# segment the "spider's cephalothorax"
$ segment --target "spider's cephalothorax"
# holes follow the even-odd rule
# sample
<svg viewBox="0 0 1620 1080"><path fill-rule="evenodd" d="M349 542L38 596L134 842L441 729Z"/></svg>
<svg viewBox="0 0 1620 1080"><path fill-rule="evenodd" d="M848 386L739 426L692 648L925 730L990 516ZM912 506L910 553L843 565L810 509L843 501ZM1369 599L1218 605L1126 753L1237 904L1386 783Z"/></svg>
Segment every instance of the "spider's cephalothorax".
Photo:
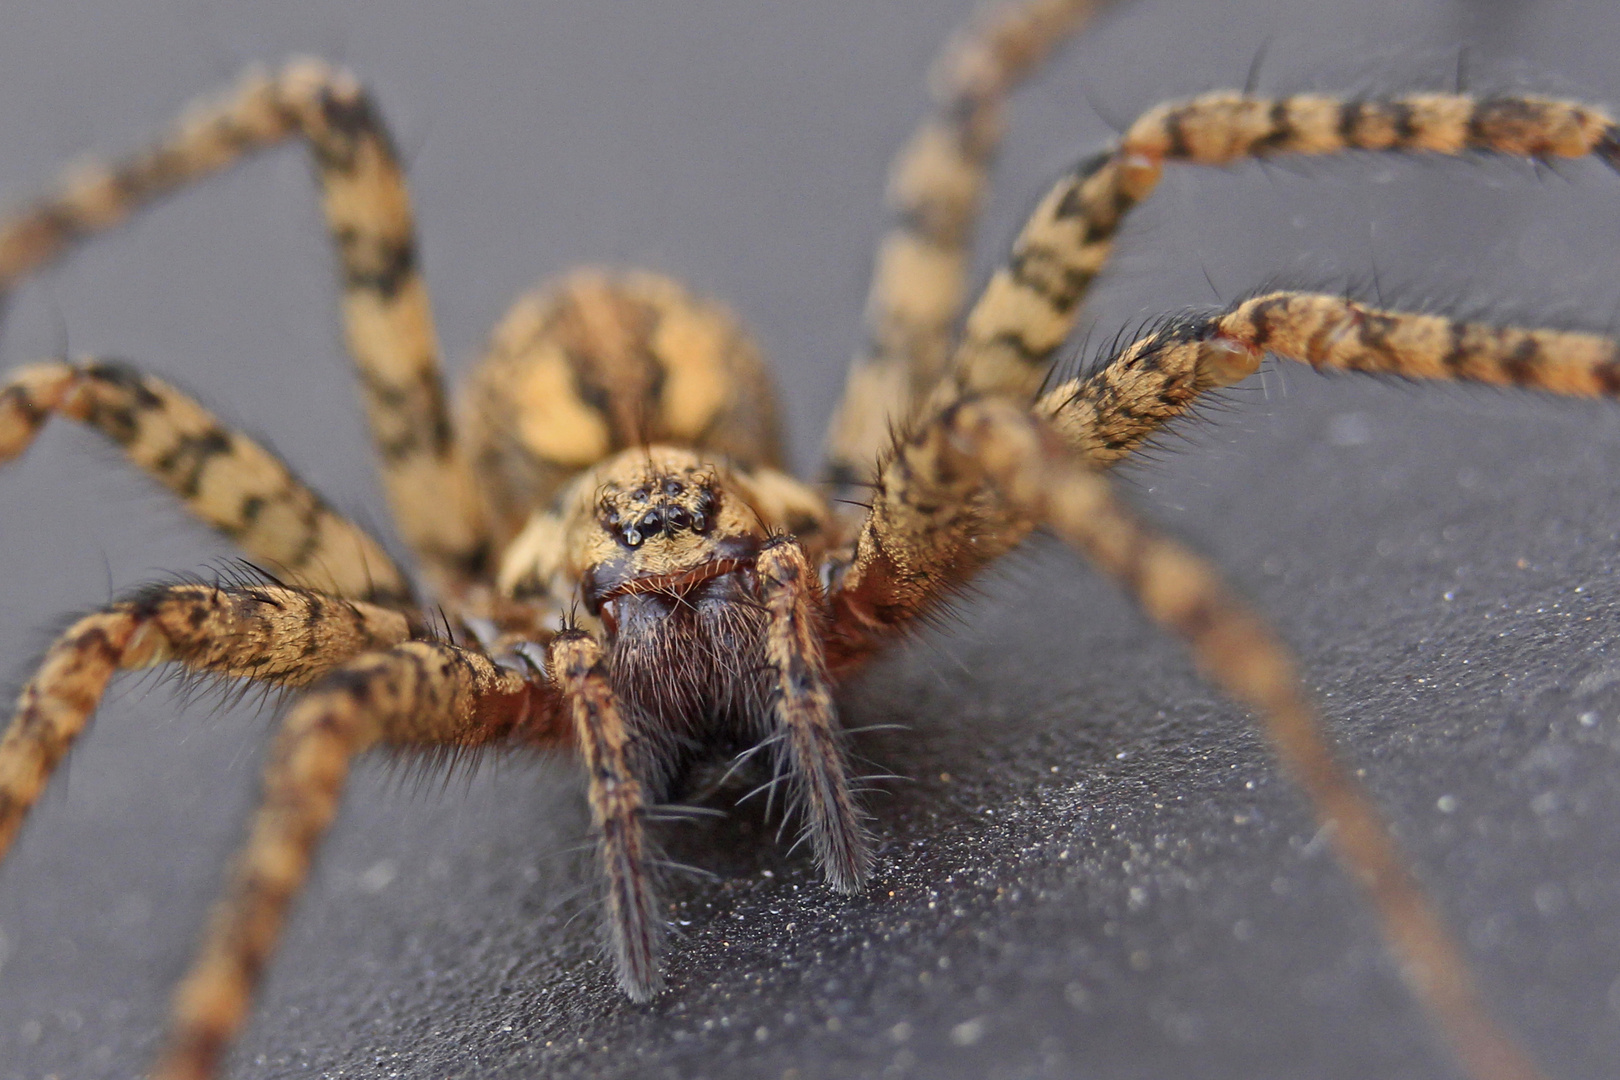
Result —
<svg viewBox="0 0 1620 1080"><path fill-rule="evenodd" d="M577 477L559 496L554 509L538 513L509 550L501 579L517 602L548 595L574 602L601 624L610 680L629 730L634 769L659 802L683 794L686 770L707 755L735 753L770 737L770 701L775 687L765 652L770 623L757 567L766 548L806 544L788 531L787 521L799 523L812 540L825 515L815 494L782 474L748 472L696 449L657 445L623 451Z"/></svg>
<svg viewBox="0 0 1620 1080"><path fill-rule="evenodd" d="M765 745L824 877L839 892L861 890L873 865L833 708L832 683L942 607L982 568L1040 525L1073 544L1191 649L1208 677L1253 709L1368 896L1413 990L1475 1080L1529 1080L1541 1074L1485 1014L1465 961L1361 788L1331 755L1284 647L1203 561L1141 522L1113 496L1104 472L1214 391L1253 374L1265 353L1322 368L1513 385L1572 395L1620 396L1620 346L1594 334L1491 326L1369 307L1335 296L1282 291L1159 323L1079 377L1048 387L1045 378L1129 212L1152 193L1166 166L1359 151L1620 159L1620 130L1601 108L1525 95L1412 94L1379 100L1218 92L1154 108L1063 178L1034 210L1005 262L964 316L966 254L1007 91L1089 13L1088 0L1017 0L962 36L938 69L938 110L901 153L893 174L894 227L881 246L868 307L869 347L856 358L829 435L823 486L808 487L782 472L774 407L760 354L723 310L654 275L586 272L518 301L468 384L459 418L449 410L400 162L376 110L352 77L313 61L253 73L221 99L198 106L155 146L105 167L80 169L0 228L0 290L137 206L283 138L311 144L342 272L344 318L390 505L421 572L413 577L264 448L165 383L122 362L48 360L0 381L0 461L21 453L53 414L91 425L276 577L253 583L153 585L78 620L55 643L24 690L0 748L0 852L7 847L119 670L172 662L195 672L301 688L267 761L264 798L227 895L178 994L160 1077L206 1080L237 1031L358 753L377 748L441 751L528 746L576 753L586 770L616 976L640 1000L661 989L660 930L643 823L704 759Z"/></svg>
<svg viewBox="0 0 1620 1080"><path fill-rule="evenodd" d="M605 638L604 668L627 734L626 760L648 800L659 802L681 795L691 767L773 738L773 701L779 699L768 641L784 632L770 617L772 570L787 559L815 565L830 517L816 491L772 467L781 457L770 389L756 349L727 313L655 275L583 272L522 302L497 332L490 354L473 377L471 418L492 474L540 481L513 484L509 497L538 507L502 552L496 608L518 613L502 625L511 640L547 640L547 625L560 610L572 611ZM794 582L791 609L813 621L821 599L813 575ZM838 762L829 701L820 708L830 762ZM822 684L818 650L801 658ZM558 429L572 419L577 441L559 442ZM845 885L858 881L866 856L858 853ZM495 512L516 520L516 505ZM791 768L791 751L777 758Z"/></svg>

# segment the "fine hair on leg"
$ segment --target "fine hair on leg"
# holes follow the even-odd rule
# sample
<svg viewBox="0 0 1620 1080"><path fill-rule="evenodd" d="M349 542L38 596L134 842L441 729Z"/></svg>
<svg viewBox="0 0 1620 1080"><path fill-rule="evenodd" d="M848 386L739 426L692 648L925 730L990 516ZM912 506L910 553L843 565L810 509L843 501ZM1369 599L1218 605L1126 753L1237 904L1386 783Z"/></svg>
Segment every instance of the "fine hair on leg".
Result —
<svg viewBox="0 0 1620 1080"><path fill-rule="evenodd" d="M354 659L313 687L285 717L266 766L263 795L225 896L216 907L197 956L176 992L167 1044L153 1072L154 1080L206 1080L216 1074L219 1060L245 1021L254 993L275 948L286 913L307 879L316 847L332 822L355 755L373 747L416 748L485 746L513 738L540 745L565 744L568 736L548 689L477 654L440 642L414 641Z"/></svg>
<svg viewBox="0 0 1620 1080"><path fill-rule="evenodd" d="M864 886L871 869L870 846L848 783L849 767L823 657L819 586L801 547L792 537L778 536L767 542L756 564L762 603L767 612L766 659L776 674L771 724L782 737L777 749L779 773L786 773L804 832L830 886L841 892L854 895Z"/></svg>
<svg viewBox="0 0 1620 1080"><path fill-rule="evenodd" d="M0 294L10 290L28 273L66 252L73 243L120 223L138 208L238 162L244 156L298 135L313 151L327 225L340 261L346 340L357 374L390 505L401 533L436 587L455 591L484 570L490 555L474 478L456 438L439 372L439 345L418 257L413 214L399 156L375 106L352 75L313 59L297 59L276 70L251 67L229 91L191 106L166 134L142 150L110 163L88 163L64 175L52 190L0 220Z"/></svg>
<svg viewBox="0 0 1620 1080"><path fill-rule="evenodd" d="M1584 397L1620 395L1620 342L1580 331L1495 326L1432 314L1386 310L1328 294L1273 292L1234 304L1224 311L1167 320L1084 376L1066 381L1041 396L1033 411L1051 422L1071 448L1095 466L1109 466L1128 456L1167 424L1187 414L1205 392L1235 384L1256 371L1266 353L1327 371L1343 371L1430 381L1466 381Z"/></svg>
<svg viewBox="0 0 1620 1080"><path fill-rule="evenodd" d="M357 525L337 513L276 456L252 438L228 428L194 400L159 379L119 361L96 359L71 363L52 361L16 368L0 384L0 465L23 453L53 414L68 417L89 425L115 442L132 462L177 495L194 515L235 542L249 558L272 570L281 581L332 595L386 604L409 604L411 584L378 542Z"/></svg>
<svg viewBox="0 0 1620 1080"><path fill-rule="evenodd" d="M288 686L302 686L359 653L400 644L421 631L409 617L395 610L278 585L216 587L200 584L148 586L124 601L79 619L53 644L20 695L14 716L0 744L0 856L8 849L28 811L93 714L113 674L175 661L190 671Z"/></svg>
<svg viewBox="0 0 1620 1080"><path fill-rule="evenodd" d="M950 578L905 576L904 568L946 555L951 577L976 571L980 550L998 551L1005 543L980 544L985 527L1019 538L1034 524L1047 524L1123 587L1151 619L1187 643L1203 673L1230 695L1254 709L1269 742L1330 834L1340 861L1373 901L1384 939L1397 958L1408 984L1471 1075L1482 1080L1540 1080L1543 1074L1489 1016L1461 950L1416 878L1371 800L1336 757L1299 683L1291 655L1264 622L1228 591L1208 562L1150 529L1113 496L1104 477L1072 454L1055 432L1010 401L968 398L942 409L904 440L880 477L878 502L866 522L845 580L852 596L840 611L917 618L950 593ZM938 508L972 503L975 493L993 496L996 506L985 508L953 548L933 547L919 561L914 552L940 528L962 528L964 520L934 521Z"/></svg>
<svg viewBox="0 0 1620 1080"><path fill-rule="evenodd" d="M1578 102L1512 94L1481 98L1463 94L1422 93L1377 100L1343 99L1314 94L1268 99L1234 91L1221 91L1151 109L1132 125L1114 148L1087 159L1052 187L1025 223L1006 262L995 272L967 316L946 384L937 387L934 404L947 402L960 390L1031 400L1046 377L1051 359L1075 327L1082 301L1108 259L1124 217L1156 188L1167 162L1217 166L1287 154L1321 156L1354 150L1455 156L1479 151L1548 160L1592 155L1620 168L1620 135L1606 110Z"/></svg>
<svg viewBox="0 0 1620 1080"><path fill-rule="evenodd" d="M657 910L643 819L648 805L642 783L632 770L629 753L630 734L614 694L600 644L581 630L565 630L553 639L548 650L548 666L559 689L588 777L588 799L598 838L600 864L605 880L610 946L619 985L634 1001L648 1001L663 988L663 975L658 960L665 926Z"/></svg>
<svg viewBox="0 0 1620 1080"><path fill-rule="evenodd" d="M1008 97L1054 50L1088 24L1104 0L1012 0L989 8L951 39L936 61L929 81L934 108L891 161L886 201L892 222L874 257L864 316L866 341L851 362L839 407L828 428L823 477L834 485L833 498L859 499L893 426L903 421L944 370L965 297L972 240L988 185L989 171L1000 146Z"/></svg>

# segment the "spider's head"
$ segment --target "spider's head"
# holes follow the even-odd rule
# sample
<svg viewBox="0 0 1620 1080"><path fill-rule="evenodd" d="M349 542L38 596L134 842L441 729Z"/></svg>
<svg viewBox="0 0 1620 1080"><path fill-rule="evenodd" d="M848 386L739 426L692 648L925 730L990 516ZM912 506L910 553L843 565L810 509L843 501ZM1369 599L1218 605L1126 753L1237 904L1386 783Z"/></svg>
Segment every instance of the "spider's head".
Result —
<svg viewBox="0 0 1620 1080"><path fill-rule="evenodd" d="M581 474L563 491L553 509L535 514L504 554L499 580L503 592L520 600L545 595L561 606L576 597L589 614L599 617L610 641L634 627L645 630L655 623L682 623L712 602L731 609L730 618L753 606L755 558L770 535L789 532L804 544L813 561L818 556L830 515L824 500L812 489L773 469L744 470L685 447L653 446L623 451Z"/></svg>
<svg viewBox="0 0 1620 1080"><path fill-rule="evenodd" d="M725 472L684 449L654 448L620 455L595 473L594 499L572 515L568 549L584 603L591 612L601 616L610 636L617 630L617 609L639 598L677 598L704 590L714 579L750 569L765 534L763 523L738 485Z"/></svg>
<svg viewBox="0 0 1620 1080"><path fill-rule="evenodd" d="M586 610L601 617L610 637L616 633L618 610L628 603L643 608L719 587L716 579L749 571L768 530L754 504L757 494L747 479L681 448L655 447L625 451L580 476L562 496L555 512L537 515L508 551L501 577L517 595L527 587L542 588L559 597L571 594L575 582Z"/></svg>

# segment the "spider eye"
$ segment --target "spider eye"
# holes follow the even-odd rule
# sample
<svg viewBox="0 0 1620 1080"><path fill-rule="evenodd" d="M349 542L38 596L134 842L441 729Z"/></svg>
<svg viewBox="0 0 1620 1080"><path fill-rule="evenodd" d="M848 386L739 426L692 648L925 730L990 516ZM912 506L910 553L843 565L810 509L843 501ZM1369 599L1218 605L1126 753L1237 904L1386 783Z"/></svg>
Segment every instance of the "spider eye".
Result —
<svg viewBox="0 0 1620 1080"><path fill-rule="evenodd" d="M684 488L681 482L675 479L669 479L665 481L663 490L666 495L672 497L680 495L683 492Z"/></svg>
<svg viewBox="0 0 1620 1080"><path fill-rule="evenodd" d="M664 520L666 528L672 532L685 529L691 522L690 517L685 509L679 506L673 506L665 510Z"/></svg>
<svg viewBox="0 0 1620 1080"><path fill-rule="evenodd" d="M632 548L640 545L643 538L636 526L633 525L623 533L623 538L625 543Z"/></svg>
<svg viewBox="0 0 1620 1080"><path fill-rule="evenodd" d="M655 536L662 530L663 524L662 518L657 510L649 510L634 527L649 536Z"/></svg>
<svg viewBox="0 0 1620 1080"><path fill-rule="evenodd" d="M713 512L716 501L712 491L704 490L699 496L697 508L691 513L691 524L693 529L700 534L705 533L710 526L709 515Z"/></svg>

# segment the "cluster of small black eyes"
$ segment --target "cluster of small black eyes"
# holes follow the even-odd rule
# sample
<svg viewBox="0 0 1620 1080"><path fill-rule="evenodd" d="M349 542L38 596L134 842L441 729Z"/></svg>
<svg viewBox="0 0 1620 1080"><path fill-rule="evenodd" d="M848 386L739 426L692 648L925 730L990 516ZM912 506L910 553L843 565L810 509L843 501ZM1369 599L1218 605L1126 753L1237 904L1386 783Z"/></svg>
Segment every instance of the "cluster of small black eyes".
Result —
<svg viewBox="0 0 1620 1080"><path fill-rule="evenodd" d="M699 491L696 508L690 510L676 503L658 502L646 509L633 511L626 517L617 510L609 510L605 523L627 546L635 548L646 540L664 533L671 535L689 529L702 536L712 528L715 497L706 486ZM662 495L673 499L685 494L685 486L677 480L667 478L662 485ZM642 487L632 492L631 497L638 502L646 502L653 496L654 488Z"/></svg>

